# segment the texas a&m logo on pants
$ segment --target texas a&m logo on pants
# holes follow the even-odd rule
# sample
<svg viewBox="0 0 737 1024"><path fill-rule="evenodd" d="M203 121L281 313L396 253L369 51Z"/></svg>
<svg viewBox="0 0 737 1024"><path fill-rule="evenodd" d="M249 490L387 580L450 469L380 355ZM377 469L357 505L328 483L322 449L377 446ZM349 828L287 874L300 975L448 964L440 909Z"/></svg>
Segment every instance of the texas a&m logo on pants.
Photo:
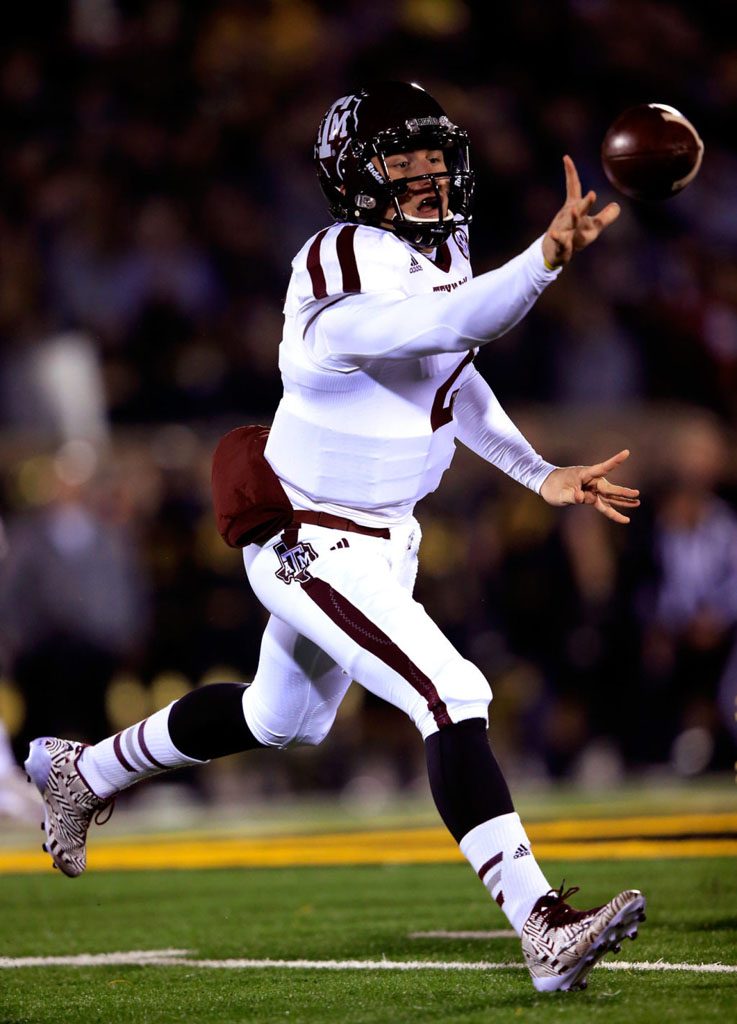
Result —
<svg viewBox="0 0 737 1024"><path fill-rule="evenodd" d="M296 580L301 584L311 579L311 575L307 570L308 565L318 557L309 542L297 542L291 547L282 539L273 549L281 564L275 575L287 585Z"/></svg>

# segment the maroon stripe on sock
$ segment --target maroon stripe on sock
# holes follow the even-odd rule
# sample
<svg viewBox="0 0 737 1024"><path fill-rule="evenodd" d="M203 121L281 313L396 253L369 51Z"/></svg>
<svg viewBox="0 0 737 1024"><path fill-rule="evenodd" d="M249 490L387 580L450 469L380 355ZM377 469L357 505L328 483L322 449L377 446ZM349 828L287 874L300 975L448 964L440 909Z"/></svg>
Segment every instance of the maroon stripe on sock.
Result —
<svg viewBox="0 0 737 1024"><path fill-rule="evenodd" d="M483 881L484 876L488 873L488 871L502 861L504 853L500 852L499 853L484 863L482 867L479 869L478 874L479 878Z"/></svg>
<svg viewBox="0 0 737 1024"><path fill-rule="evenodd" d="M349 293L361 292L361 285L354 248L354 238L358 225L354 224L341 229L338 235L336 244L337 254L342 274L343 291Z"/></svg>
<svg viewBox="0 0 737 1024"><path fill-rule="evenodd" d="M309 273L312 285L314 297L320 299L327 297L327 291L325 275L320 262L320 251L321 243L328 229L326 228L317 235L309 249L307 257L307 269Z"/></svg>
<svg viewBox="0 0 737 1024"><path fill-rule="evenodd" d="M502 891L501 889L496 897L496 901L501 909L504 903L504 896Z"/></svg>
<svg viewBox="0 0 737 1024"><path fill-rule="evenodd" d="M166 766L154 758L146 744L144 736L144 731L145 721L140 723L137 734L137 739L143 754L152 764L161 769L168 770Z"/></svg>
<svg viewBox="0 0 737 1024"><path fill-rule="evenodd" d="M426 699L427 705L439 727L450 726L452 722L446 707L433 683L389 637L346 598L323 580L313 577L301 584L306 594L349 636L364 649L373 654L399 674Z"/></svg>
<svg viewBox="0 0 737 1024"><path fill-rule="evenodd" d="M137 769L132 766L123 755L121 743L121 735L119 732L114 738L113 745L115 754L123 767L128 771L132 773L136 773Z"/></svg>

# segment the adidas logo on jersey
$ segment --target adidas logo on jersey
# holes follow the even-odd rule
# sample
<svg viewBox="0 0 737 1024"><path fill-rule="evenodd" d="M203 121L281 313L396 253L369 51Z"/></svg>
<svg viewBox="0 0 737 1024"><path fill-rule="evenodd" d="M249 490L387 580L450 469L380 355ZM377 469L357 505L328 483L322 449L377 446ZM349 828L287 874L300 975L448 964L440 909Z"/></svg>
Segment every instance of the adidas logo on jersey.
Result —
<svg viewBox="0 0 737 1024"><path fill-rule="evenodd" d="M410 274L418 272L423 270L422 266L415 256L411 254L410 263L410 267L409 272Z"/></svg>
<svg viewBox="0 0 737 1024"><path fill-rule="evenodd" d="M514 854L512 859L518 859L522 857L530 855L531 853L530 849L524 844L520 844Z"/></svg>

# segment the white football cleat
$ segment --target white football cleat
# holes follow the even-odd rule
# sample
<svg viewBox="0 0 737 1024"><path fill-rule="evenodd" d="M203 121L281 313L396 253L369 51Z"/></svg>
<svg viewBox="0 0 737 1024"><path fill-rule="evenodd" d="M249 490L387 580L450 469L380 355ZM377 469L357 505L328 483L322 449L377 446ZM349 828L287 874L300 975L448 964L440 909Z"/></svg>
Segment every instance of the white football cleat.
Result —
<svg viewBox="0 0 737 1024"><path fill-rule="evenodd" d="M521 937L523 954L536 991L583 989L587 984L586 975L605 954L619 951L621 942L624 938L636 939L638 923L645 920L646 899L638 890L627 890L616 896L604 906L580 912L567 904L566 899L579 890L573 887L564 893L562 885L560 890L552 890L538 900L523 928Z"/></svg>
<svg viewBox="0 0 737 1024"><path fill-rule="evenodd" d="M82 743L49 737L40 737L31 742L28 757L24 763L29 780L35 784L43 800L45 819L43 825L47 838L42 848L51 855L54 865L69 877L78 877L86 869L86 836L92 817L107 806L112 806L112 800L100 798L92 791L77 769L77 761L86 745Z"/></svg>

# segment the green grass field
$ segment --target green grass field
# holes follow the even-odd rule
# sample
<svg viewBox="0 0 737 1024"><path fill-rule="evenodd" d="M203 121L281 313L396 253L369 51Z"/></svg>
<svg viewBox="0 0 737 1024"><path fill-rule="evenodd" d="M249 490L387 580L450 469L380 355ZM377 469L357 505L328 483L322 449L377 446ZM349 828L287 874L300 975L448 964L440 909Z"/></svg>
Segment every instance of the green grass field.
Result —
<svg viewBox="0 0 737 1024"><path fill-rule="evenodd" d="M9 876L0 878L0 956L12 957L170 949L187 950L189 958L409 960L520 963L517 939L410 938L412 931L507 929L506 921L465 864L179 871L93 872L74 882L55 873ZM737 974L595 970L584 993L536 994L524 970L422 970L210 969L201 967L115 965L84 967L37 966L0 970L0 1020L3 1024L76 1022L114 1024L163 1024L169 1022L421 1022L593 1021L597 1022L730 1021L737 1019ZM648 918L636 942L626 942L616 960L735 964L737 960L737 871L733 858L545 863L549 879L582 886L577 905L599 904L620 888L638 886L649 896Z"/></svg>

